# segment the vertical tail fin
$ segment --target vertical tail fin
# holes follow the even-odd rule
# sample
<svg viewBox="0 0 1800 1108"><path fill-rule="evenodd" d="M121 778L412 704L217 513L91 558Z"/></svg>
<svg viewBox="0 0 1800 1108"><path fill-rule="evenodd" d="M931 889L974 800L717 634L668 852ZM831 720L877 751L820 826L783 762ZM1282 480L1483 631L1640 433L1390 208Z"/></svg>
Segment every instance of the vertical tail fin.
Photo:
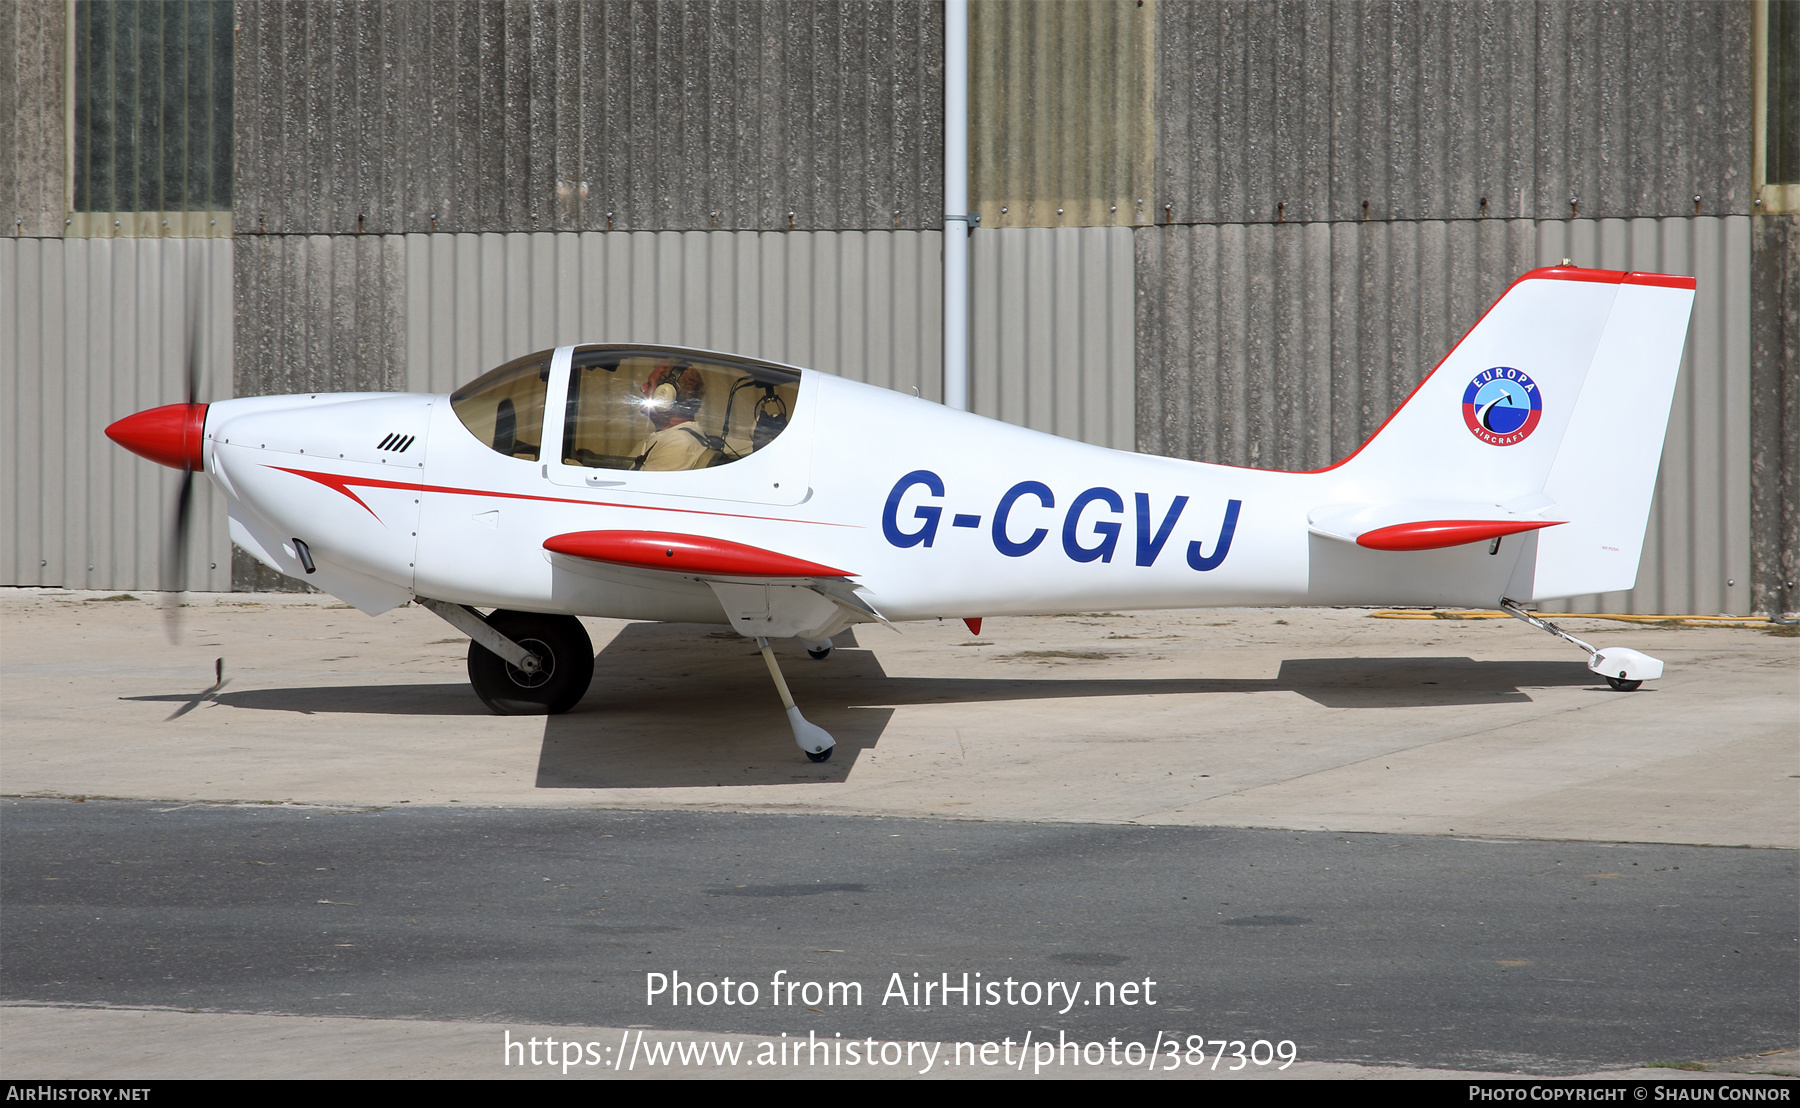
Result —
<svg viewBox="0 0 1800 1108"><path fill-rule="evenodd" d="M1342 465L1370 500L1496 505L1558 524L1536 531L1535 559L1518 566L1508 592L1517 600L1533 600L1631 588L1635 578L1695 288L1694 278L1562 267L1535 270L1516 281L1365 446Z"/></svg>

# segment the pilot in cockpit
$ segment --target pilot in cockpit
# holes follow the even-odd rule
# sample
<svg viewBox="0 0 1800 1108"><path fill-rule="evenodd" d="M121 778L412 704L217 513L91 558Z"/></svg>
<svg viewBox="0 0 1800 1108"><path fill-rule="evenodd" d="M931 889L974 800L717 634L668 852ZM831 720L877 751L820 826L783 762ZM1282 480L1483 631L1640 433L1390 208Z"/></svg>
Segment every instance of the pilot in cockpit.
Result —
<svg viewBox="0 0 1800 1108"><path fill-rule="evenodd" d="M636 448L633 469L649 471L673 471L706 468L719 459L719 446L693 423L704 400L704 381L701 373L686 361L674 361L659 366L645 383L639 409L650 421L654 429Z"/></svg>

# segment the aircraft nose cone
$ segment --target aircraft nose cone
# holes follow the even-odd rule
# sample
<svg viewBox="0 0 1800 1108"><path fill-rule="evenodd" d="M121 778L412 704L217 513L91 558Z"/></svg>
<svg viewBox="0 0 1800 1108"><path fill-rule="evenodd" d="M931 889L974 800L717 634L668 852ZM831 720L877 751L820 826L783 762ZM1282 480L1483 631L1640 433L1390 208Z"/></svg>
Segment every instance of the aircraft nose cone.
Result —
<svg viewBox="0 0 1800 1108"><path fill-rule="evenodd" d="M204 467L202 448L207 405L182 403L167 405L142 411L119 420L106 428L106 435L125 449L159 464L180 470L197 471Z"/></svg>

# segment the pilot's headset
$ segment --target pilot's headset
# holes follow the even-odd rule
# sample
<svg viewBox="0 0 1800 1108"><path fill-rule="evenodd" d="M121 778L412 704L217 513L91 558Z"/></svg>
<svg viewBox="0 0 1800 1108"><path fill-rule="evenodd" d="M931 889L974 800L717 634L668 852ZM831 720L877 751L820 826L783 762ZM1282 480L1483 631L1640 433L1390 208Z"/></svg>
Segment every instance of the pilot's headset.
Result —
<svg viewBox="0 0 1800 1108"><path fill-rule="evenodd" d="M764 386L765 394L756 403L752 439L753 449L760 449L775 438L786 428L788 421L788 410L785 400L777 394L772 387Z"/></svg>
<svg viewBox="0 0 1800 1108"><path fill-rule="evenodd" d="M692 419L698 412L703 384L699 373L688 363L684 361L663 366L657 369L646 384L646 397L642 407L645 412L654 416L672 415Z"/></svg>

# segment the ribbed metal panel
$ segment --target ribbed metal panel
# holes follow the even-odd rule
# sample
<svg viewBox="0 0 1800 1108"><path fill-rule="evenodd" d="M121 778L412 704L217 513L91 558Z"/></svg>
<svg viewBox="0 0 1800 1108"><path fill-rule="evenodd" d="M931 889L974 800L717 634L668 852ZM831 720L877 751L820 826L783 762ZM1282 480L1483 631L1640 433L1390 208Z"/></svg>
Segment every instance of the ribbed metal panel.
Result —
<svg viewBox="0 0 1800 1108"><path fill-rule="evenodd" d="M1138 442L1148 452L1261 468L1313 469L1340 461L1373 432L1514 278L1530 268L1571 258L1581 265L1696 275L1698 292L1637 589L1571 604L1576 611L1739 612L1749 611L1749 219L1704 217L1666 220L1397 222L1172 226L1137 231Z"/></svg>
<svg viewBox="0 0 1800 1108"><path fill-rule="evenodd" d="M1752 218L1751 304L1752 442L1750 479L1752 492L1752 558L1757 610L1795 611L1800 604L1800 492L1800 217L1790 215Z"/></svg>
<svg viewBox="0 0 1800 1108"><path fill-rule="evenodd" d="M405 387L415 391L445 392L510 358L538 349L577 342L635 342L677 344L739 353L795 364L933 398L941 391L941 234L933 231L788 233L698 232L406 236L398 240L404 251Z"/></svg>
<svg viewBox="0 0 1800 1108"><path fill-rule="evenodd" d="M971 237L971 299L972 307L971 408L980 414L1070 438L1119 449L1136 449L1133 231L1122 227L981 229Z"/></svg>
<svg viewBox="0 0 1800 1108"><path fill-rule="evenodd" d="M970 196L985 228L1134 225L1149 223L1155 136L1153 117L1155 4L1120 0L976 0L970 10Z"/></svg>
<svg viewBox="0 0 1800 1108"><path fill-rule="evenodd" d="M1537 262L1536 232L1529 220L1452 223L1233 225L1158 228L1136 232L1140 287L1138 297L1139 447L1149 452L1243 466L1298 470L1326 466L1347 455L1369 436L1511 280Z"/></svg>
<svg viewBox="0 0 1800 1108"><path fill-rule="evenodd" d="M67 12L65 0L16 0L0 5L0 198L5 204L5 236L60 236L63 232L66 155L66 127L63 113Z"/></svg>
<svg viewBox="0 0 1800 1108"><path fill-rule="evenodd" d="M942 8L935 2L780 4L741 0L701 3L488 3L399 0L375 4L294 0L240 5L236 100L239 151L235 223L239 232L332 233L508 232L541 230L788 229L835 229L937 228L942 197Z"/></svg>
<svg viewBox="0 0 1800 1108"><path fill-rule="evenodd" d="M668 233L405 237L408 389L443 392L524 351L580 341L673 343L725 350L816 368L935 400L941 396L940 236L934 232ZM1079 439L1129 449L1133 443L1132 241L1127 229L1029 229L976 232L973 247L973 407L983 414Z"/></svg>
<svg viewBox="0 0 1800 1108"><path fill-rule="evenodd" d="M397 391L405 388L404 326L405 241L398 236L238 236L235 246L236 390L239 396L335 391Z"/></svg>
<svg viewBox="0 0 1800 1108"><path fill-rule="evenodd" d="M136 457L104 438L104 427L125 414L185 399L184 365L190 328L200 337L201 401L230 396L232 316L230 243L217 240L153 240L0 239L0 419L4 421L5 478L0 483L0 582L10 585L47 585L102 589L158 589L180 476L172 470ZM201 479L195 506L187 588L216 590L228 588L230 546L222 502Z"/></svg>
<svg viewBox="0 0 1800 1108"><path fill-rule="evenodd" d="M1622 4L1479 2L1283 2L1165 3L1157 9L1157 222L1253 222L1304 220L1623 217L1748 214L1750 201L1750 5L1644 0Z"/></svg>
<svg viewBox="0 0 1800 1108"><path fill-rule="evenodd" d="M239 236L237 389L244 395L329 389L447 391L511 357L535 349L585 340L672 343L726 350L816 368L936 400L941 395L941 238L938 232L710 232L369 236ZM984 414L1078 439L1129 449L1133 446L1132 239L1129 229L979 230L973 243L974 407Z"/></svg>

